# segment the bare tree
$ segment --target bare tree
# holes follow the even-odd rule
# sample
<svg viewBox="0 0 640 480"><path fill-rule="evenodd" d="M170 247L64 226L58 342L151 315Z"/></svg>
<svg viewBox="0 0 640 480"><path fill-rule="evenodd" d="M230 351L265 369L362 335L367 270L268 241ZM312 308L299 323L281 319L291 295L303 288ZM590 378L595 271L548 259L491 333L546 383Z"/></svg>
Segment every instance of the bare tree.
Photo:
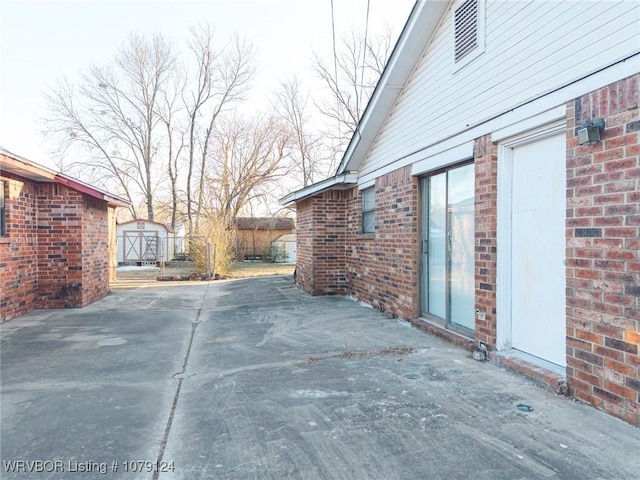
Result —
<svg viewBox="0 0 640 480"><path fill-rule="evenodd" d="M163 95L159 109L160 118L165 130L165 141L166 147L164 151L166 170L169 182L170 198L169 213L171 228L175 230L178 223L179 208L181 201L179 174L183 152L186 147L184 122L181 122L183 110L179 103L180 94L184 89L185 77L177 73L169 82L171 86L163 91Z"/></svg>
<svg viewBox="0 0 640 480"><path fill-rule="evenodd" d="M235 102L243 98L248 88L253 72L254 56L253 47L236 36L232 40L226 47L218 51L214 47L214 32L212 26L206 25L193 29L189 47L196 65L194 86L183 98L188 115L188 154L186 188L186 198L189 232L196 233L199 228L199 221L202 211L204 199L206 166L211 140L216 123L221 115Z"/></svg>
<svg viewBox="0 0 640 480"><path fill-rule="evenodd" d="M330 93L325 100L316 102L316 106L329 122L329 128L325 133L337 146L337 150L342 152L351 138L386 64L393 45L393 32L388 28L385 32L370 39L366 38L356 32L352 32L350 37L344 37L335 58L327 60L316 54L313 61L314 69L318 76Z"/></svg>
<svg viewBox="0 0 640 480"><path fill-rule="evenodd" d="M276 95L276 108L280 118L288 128L291 141L291 156L293 171L301 181L303 187L310 185L320 176L325 176L328 172L326 159L323 155L322 137L313 127L308 108L309 92L303 94L300 81L296 76L281 84L281 89Z"/></svg>
<svg viewBox="0 0 640 480"><path fill-rule="evenodd" d="M67 83L61 83L46 96L50 115L49 120L50 132L57 136L63 151L71 147L78 147L88 156L86 160L75 164L76 170L88 167L95 172L100 172L109 180L115 180L128 199L135 203L134 190L142 193L149 220L153 218L154 170L156 157L161 144L157 106L161 90L165 82L173 73L175 63L171 47L161 35L155 35L149 40L134 34L117 54L113 67L91 67L85 75L77 91Z"/></svg>
<svg viewBox="0 0 640 480"><path fill-rule="evenodd" d="M233 219L253 201L267 195L276 182L288 173L289 139L288 130L273 115L250 120L235 118L219 126L215 133L215 146L207 178L209 185L209 195L212 212L230 225Z"/></svg>
<svg viewBox="0 0 640 480"><path fill-rule="evenodd" d="M108 185L111 180L115 180L122 195L130 201L132 214L137 217L137 211L135 199L136 185L136 172L132 165L123 165L119 153L113 146L113 142L103 138L103 133L100 129L100 122L93 118L95 113L83 106L78 106L74 100L77 96L74 88L68 81L62 81L46 95L50 117L46 119L49 130L48 134L56 137L59 143L58 152L61 156L58 165L61 171L67 171L80 177L101 185ZM69 168L64 163L63 154L77 146L86 156L83 160L76 158Z"/></svg>

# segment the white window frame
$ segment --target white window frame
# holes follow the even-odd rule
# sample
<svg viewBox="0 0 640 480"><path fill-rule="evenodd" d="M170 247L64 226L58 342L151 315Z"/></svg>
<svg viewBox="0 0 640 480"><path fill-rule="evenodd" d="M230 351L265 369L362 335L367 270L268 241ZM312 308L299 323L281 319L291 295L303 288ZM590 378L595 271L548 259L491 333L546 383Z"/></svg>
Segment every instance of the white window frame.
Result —
<svg viewBox="0 0 640 480"><path fill-rule="evenodd" d="M375 187L369 187L361 190L362 194L362 234L375 234ZM366 228L369 224L371 228ZM372 220L367 221L367 219L372 219Z"/></svg>

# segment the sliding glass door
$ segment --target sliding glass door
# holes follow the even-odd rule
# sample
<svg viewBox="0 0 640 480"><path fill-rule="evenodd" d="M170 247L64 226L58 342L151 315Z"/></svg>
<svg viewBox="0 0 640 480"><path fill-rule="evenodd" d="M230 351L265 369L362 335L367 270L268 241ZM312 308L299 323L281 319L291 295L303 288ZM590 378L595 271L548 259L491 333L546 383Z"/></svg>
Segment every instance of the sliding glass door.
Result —
<svg viewBox="0 0 640 480"><path fill-rule="evenodd" d="M430 317L441 320L449 327L468 333L474 330L474 165L468 164L457 167L453 167L422 179L423 218L422 247L422 305L423 313Z"/></svg>

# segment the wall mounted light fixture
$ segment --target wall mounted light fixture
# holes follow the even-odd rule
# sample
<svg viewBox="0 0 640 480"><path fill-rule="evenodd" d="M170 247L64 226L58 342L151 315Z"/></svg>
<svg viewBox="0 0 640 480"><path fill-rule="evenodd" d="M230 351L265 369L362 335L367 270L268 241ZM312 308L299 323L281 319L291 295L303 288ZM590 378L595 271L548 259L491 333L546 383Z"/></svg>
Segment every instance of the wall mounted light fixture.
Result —
<svg viewBox="0 0 640 480"><path fill-rule="evenodd" d="M605 127L605 123L604 119L600 118L589 122L585 122L582 126L578 127L577 131L578 141L579 145L584 145L586 144L591 145L596 143L601 140L600 135Z"/></svg>

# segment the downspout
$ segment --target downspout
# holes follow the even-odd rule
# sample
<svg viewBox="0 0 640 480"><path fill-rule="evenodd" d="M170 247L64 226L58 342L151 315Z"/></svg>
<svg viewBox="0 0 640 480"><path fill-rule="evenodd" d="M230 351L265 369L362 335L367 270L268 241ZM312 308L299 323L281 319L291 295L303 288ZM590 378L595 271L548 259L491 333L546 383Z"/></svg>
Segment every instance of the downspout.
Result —
<svg viewBox="0 0 640 480"><path fill-rule="evenodd" d="M41 308L40 289L40 255L39 244L40 230L38 227L40 223L40 214L38 194L39 185L42 185L37 183L35 185L36 193L35 197L36 217L36 221L34 226L35 230L34 235L35 241L36 263L36 278L37 308Z"/></svg>

